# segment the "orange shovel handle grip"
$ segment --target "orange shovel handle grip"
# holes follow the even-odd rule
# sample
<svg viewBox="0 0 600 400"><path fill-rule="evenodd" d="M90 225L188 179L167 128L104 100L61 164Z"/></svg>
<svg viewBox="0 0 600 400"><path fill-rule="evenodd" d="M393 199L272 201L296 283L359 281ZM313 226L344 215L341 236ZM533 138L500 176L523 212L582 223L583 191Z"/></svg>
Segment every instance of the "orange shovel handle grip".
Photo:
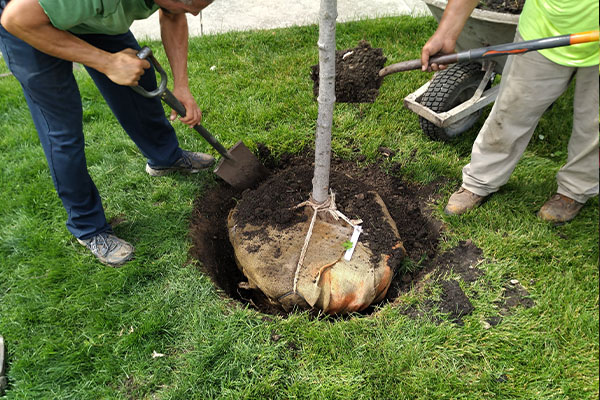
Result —
<svg viewBox="0 0 600 400"><path fill-rule="evenodd" d="M570 44L588 43L589 42L599 41L599 30L593 30L595 31L590 31L572 34L570 36Z"/></svg>

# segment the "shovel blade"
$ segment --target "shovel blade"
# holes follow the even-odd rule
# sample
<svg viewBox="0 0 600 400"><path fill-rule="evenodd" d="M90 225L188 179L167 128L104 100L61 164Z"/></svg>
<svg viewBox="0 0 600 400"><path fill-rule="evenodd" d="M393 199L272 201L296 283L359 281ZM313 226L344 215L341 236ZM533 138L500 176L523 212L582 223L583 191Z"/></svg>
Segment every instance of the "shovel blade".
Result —
<svg viewBox="0 0 600 400"><path fill-rule="evenodd" d="M233 187L242 190L250 187L266 177L270 172L263 166L249 149L244 145L242 141L238 141L229 151L230 158L222 157L214 171L220 177Z"/></svg>

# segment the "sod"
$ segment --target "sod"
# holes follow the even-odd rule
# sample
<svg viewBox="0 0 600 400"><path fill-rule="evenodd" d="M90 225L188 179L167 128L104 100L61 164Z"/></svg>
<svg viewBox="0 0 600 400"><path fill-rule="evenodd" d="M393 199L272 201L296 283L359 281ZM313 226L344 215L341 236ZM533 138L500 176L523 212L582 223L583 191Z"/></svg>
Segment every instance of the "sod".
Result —
<svg viewBox="0 0 600 400"><path fill-rule="evenodd" d="M598 399L598 198L591 200L574 222L557 227L538 220L534 213L556 189L555 174L565 160L571 126L572 88L545 114L525 154L508 183L481 208L456 219L441 212L450 193L460 184L461 168L469 161L471 145L483 120L452 143L431 142L420 130L417 116L402 107L402 99L430 79L431 74L416 71L388 76L373 104L336 104L332 142L334 156L366 164L382 163L382 168L399 168L414 185L427 185L444 178L433 213L445 225L439 250L450 250L469 239L486 261L476 267L485 274L471 282L460 280L454 271L424 290L410 290L394 302L383 304L368 316L358 314L339 319L299 312L285 317L264 314L225 296L190 256L189 228L194 203L218 184L210 171L193 176L175 175L154 180L144 172L145 160L118 124L84 70L75 71L83 101L88 166L117 234L136 245L136 258L120 270L100 265L65 229L66 214L55 193L45 159L18 83L11 77L0 78L0 332L7 344L7 399L477 399ZM263 143L277 157L297 152L313 143L317 110L309 68L318 62L316 25L304 27L215 35L190 40L190 86L204 112L204 124L228 148L241 139L252 149ZM418 58L421 47L436 28L433 18L397 17L338 24L338 49L353 48L362 39L384 50L389 63ZM427 309L428 300L438 298L444 286L456 288L457 283L469 297L474 310L458 324L440 308ZM528 291L533 307L516 306L495 325L485 321L498 312L508 284L515 279ZM194 131L175 122L182 148L213 152ZM149 42L162 65L169 65L159 43ZM405 312L407 307L426 311L424 317ZM380 148L392 149L395 154L382 160ZM8 71L0 61L0 74Z"/></svg>

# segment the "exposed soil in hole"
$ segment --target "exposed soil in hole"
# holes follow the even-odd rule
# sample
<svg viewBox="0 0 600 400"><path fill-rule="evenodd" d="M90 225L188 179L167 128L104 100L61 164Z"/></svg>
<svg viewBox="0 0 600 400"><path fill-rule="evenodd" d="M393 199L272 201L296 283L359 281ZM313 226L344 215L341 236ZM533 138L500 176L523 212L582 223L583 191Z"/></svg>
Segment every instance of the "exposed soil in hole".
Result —
<svg viewBox="0 0 600 400"><path fill-rule="evenodd" d="M476 266L482 261L481 251L469 241L463 242L452 250L437 254L442 224L431 216L430 205L436 200L438 191L446 183L443 179L423 187L409 183L402 178L399 165L391 174L386 174L380 164L361 167L354 162L333 159L331 170L331 188L338 193L339 209L352 219L354 208L360 203L360 199L351 194L356 191L364 193L375 188L385 203L400 232L400 236L407 253L407 259L398 266L391 286L384 301L395 303L396 299L413 288L418 289L433 279L442 287L441 301L427 301L419 308L411 307L405 308L404 313L412 317L424 317L434 308L448 314L451 321L461 324L461 318L473 312L473 306L457 281L449 277L450 270L465 282L470 283L480 279L485 273ZM270 302L266 296L257 290L240 288L238 284L248 281L237 267L232 246L229 241L226 221L229 212L244 194L223 183L215 186L201 198L197 199L191 222L190 234L193 244L189 254L192 258L200 261L202 269L225 295L267 314L287 315L282 309ZM270 189L252 199L257 207L247 209L246 221L252 221L257 218L275 224L292 224L306 218L305 214L281 211L282 197L297 204L305 200L310 192L314 156L310 153L292 156L284 154L278 162L271 158L265 148L259 146L261 160L280 180L274 179ZM495 325L507 311L518 296L526 302L515 301L527 307L532 305L521 291L514 296L507 292L505 298L512 304L498 304L503 312L490 318L490 325ZM361 219L377 218L361 210ZM385 238L380 237L381 246L390 249ZM348 177L352 178L350 187L343 187ZM372 237L370 245L377 246L377 240ZM363 312L367 314L373 311L372 307Z"/></svg>
<svg viewBox="0 0 600 400"><path fill-rule="evenodd" d="M237 208L236 223L242 228L249 224L257 226L275 226L283 230L297 223L307 221L308 217L305 208L293 208L297 205L307 200L311 194L314 168L307 160L298 160L301 162L280 170L274 174L262 185L256 190L244 192ZM377 263L383 252L389 253L392 248L397 242L397 238L393 233L390 227L380 222L384 220L382 210L368 207L372 205L372 195L368 191L373 190L380 191L379 187L373 185L362 180L351 177L343 166L339 165L332 169L330 176L330 187L336 194L335 200L336 208L350 219L359 218L363 220L362 227L369 233L362 235L361 240L366 241L373 253L373 263ZM387 263L395 268L400 263L402 254L399 252L397 261L393 255ZM244 238L249 239L257 235L261 236L265 233L261 230L249 232ZM250 253L253 249L247 249Z"/></svg>
<svg viewBox="0 0 600 400"><path fill-rule="evenodd" d="M502 12L514 14L520 14L523 8L525 0L482 0L477 7L478 8L490 11L498 12Z"/></svg>
<svg viewBox="0 0 600 400"><path fill-rule="evenodd" d="M400 178L388 175L377 165L359 167L355 162L332 160L330 187L335 191L338 209L350 218L354 218L361 201L361 194L375 188L385 203L397 226L408 257L415 264L433 259L436 254L441 224L430 217L427 208L442 182L420 187L409 184ZM198 200L191 221L191 235L193 243L191 256L203 263L203 269L228 296L252 305L262 312L282 314L281 310L270 303L267 298L258 291L241 289L238 283L247 281L236 265L226 226L227 215L243 194L223 184L215 187ZM264 153L259 156L272 173L269 189L259 193L254 192L255 197L249 204L255 204L237 212L244 212L243 219L249 222L258 220L283 226L306 219L305 214L287 208L307 200L312 186L311 182L314 156L310 153L296 156L283 156L277 163ZM364 235L375 254L378 248L389 250L397 239L378 234ZM361 210L358 216L364 221L363 226L367 227L370 221L376 221L379 216ZM396 268L398 276L403 274L404 263ZM256 235L262 234L257 230Z"/></svg>
<svg viewBox="0 0 600 400"><path fill-rule="evenodd" d="M386 59L381 48L372 48L369 43L363 40L354 48L336 51L336 73L335 88L336 102L341 103L373 103L379 94L379 88L382 84L383 78L379 77L378 73L384 66ZM316 99L319 89L319 64L311 66L311 78L314 82L313 87L313 93Z"/></svg>

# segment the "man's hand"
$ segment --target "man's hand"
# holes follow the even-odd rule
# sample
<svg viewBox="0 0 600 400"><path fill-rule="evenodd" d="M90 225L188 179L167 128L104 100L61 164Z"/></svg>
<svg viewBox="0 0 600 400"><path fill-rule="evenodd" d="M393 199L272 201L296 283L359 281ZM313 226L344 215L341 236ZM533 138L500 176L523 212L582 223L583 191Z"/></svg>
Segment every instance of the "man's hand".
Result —
<svg viewBox="0 0 600 400"><path fill-rule="evenodd" d="M202 117L201 111L189 90L189 84L187 67L188 39L188 27L186 17L184 13L172 13L160 10L159 15L159 19L161 27L161 35L164 48L172 70L174 85L173 93L178 100L182 103L186 110L186 117L180 118L182 122L192 127L200 122ZM171 114L171 120L175 120L177 115L174 110ZM205 3L199 0L194 3Z"/></svg>
<svg viewBox="0 0 600 400"><path fill-rule="evenodd" d="M126 49L119 52L111 54L110 59L111 60L105 71L105 73L109 79L120 85L137 86L140 78L144 74L145 70L150 68L150 64L147 60L143 60L137 57L137 52L133 49Z"/></svg>
<svg viewBox="0 0 600 400"><path fill-rule="evenodd" d="M188 87L174 87L173 91L173 95L179 100L184 107L186 111L186 117L179 117L180 121L192 127L200 123L202 119L202 114L201 110L197 104L190 91ZM173 109L170 116L170 120L173 121L177 118L177 112Z"/></svg>
<svg viewBox="0 0 600 400"><path fill-rule="evenodd" d="M433 63L429 66L429 61L430 57L438 54L446 54L453 53L455 49L456 41L440 35L434 34L427 42L422 49L421 56L422 71L443 70L448 66L440 64Z"/></svg>
<svg viewBox="0 0 600 400"><path fill-rule="evenodd" d="M430 57L439 53L444 54L453 53L455 48L457 39L461 32L472 11L478 4L479 0L449 0L443 14L437 29L433 35L427 42L423 48L421 54L422 71L440 70L445 69L446 65L439 65L435 63L429 65L429 61Z"/></svg>

